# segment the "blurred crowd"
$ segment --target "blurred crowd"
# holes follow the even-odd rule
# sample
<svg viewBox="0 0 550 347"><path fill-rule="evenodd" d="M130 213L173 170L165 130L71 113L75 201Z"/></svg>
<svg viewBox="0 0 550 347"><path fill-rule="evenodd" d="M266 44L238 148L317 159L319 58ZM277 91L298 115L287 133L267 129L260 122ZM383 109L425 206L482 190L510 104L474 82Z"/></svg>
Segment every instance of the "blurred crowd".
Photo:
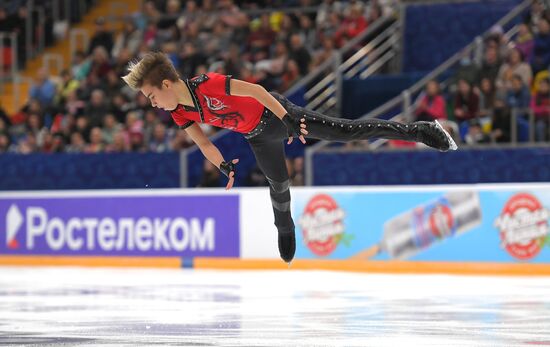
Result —
<svg viewBox="0 0 550 347"><path fill-rule="evenodd" d="M533 131L535 142L550 142L550 9L546 8L543 2L535 0L518 28L518 32L509 41L500 26L493 27L483 43L483 59L478 65L467 56L461 60L453 78L446 88L441 88L440 83L435 80L429 82L417 101L414 116L415 120L440 120L454 136L457 141L468 144L493 143L508 143L512 140L511 135L514 129L517 135L517 140L521 142L529 141L529 133ZM413 145L394 141L389 144L395 146ZM512 112L516 113L515 125L513 123Z"/></svg>
<svg viewBox="0 0 550 347"><path fill-rule="evenodd" d="M37 71L29 96L29 100L21 110L9 115L0 107L0 152L26 153L43 152L83 152L87 153L141 151L161 152L183 149L193 144L185 132L175 129L169 113L151 107L146 97L126 87L120 77L125 75L128 62L152 50L166 52L184 79L209 71L232 75L236 78L261 84L267 89L283 92L331 55L333 51L364 30L381 15L383 8L374 0L366 3L362 1L258 1L207 0L197 1L163 0L144 2L142 10L126 18L122 30L116 33L111 30L112 23L102 17L95 20L95 31L86 51L78 51L70 69L63 70L60 75L52 75L44 69ZM24 9L11 7L0 9L0 31L18 31L18 17ZM204 125L205 133L210 134L217 130ZM300 5L301 11L284 10ZM271 11L259 10L268 7Z"/></svg>

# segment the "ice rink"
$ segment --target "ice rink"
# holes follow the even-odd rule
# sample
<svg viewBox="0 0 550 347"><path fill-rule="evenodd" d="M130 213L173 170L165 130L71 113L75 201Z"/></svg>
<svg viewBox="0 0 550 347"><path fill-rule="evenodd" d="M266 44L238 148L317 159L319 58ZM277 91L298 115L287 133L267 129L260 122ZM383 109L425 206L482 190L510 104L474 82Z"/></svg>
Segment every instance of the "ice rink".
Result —
<svg viewBox="0 0 550 347"><path fill-rule="evenodd" d="M434 346L515 346L550 345L550 277L476 277L432 275L378 275L314 271L242 271L78 268L38 268L4 267L0 269L0 345L75 346L85 345L104 346Z"/></svg>

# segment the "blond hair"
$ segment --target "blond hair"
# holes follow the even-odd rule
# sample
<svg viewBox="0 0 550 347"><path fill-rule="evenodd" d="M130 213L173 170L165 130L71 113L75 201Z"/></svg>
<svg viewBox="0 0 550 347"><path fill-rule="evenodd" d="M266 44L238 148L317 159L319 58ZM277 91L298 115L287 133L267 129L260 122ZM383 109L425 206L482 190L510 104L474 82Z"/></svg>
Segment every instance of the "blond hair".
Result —
<svg viewBox="0 0 550 347"><path fill-rule="evenodd" d="M129 62L128 69L129 73L122 78L132 89L139 90L145 84L149 84L154 87L161 88L163 80L169 80L176 83L179 79L179 76L175 68L167 56L161 52L152 52L146 54L139 62Z"/></svg>

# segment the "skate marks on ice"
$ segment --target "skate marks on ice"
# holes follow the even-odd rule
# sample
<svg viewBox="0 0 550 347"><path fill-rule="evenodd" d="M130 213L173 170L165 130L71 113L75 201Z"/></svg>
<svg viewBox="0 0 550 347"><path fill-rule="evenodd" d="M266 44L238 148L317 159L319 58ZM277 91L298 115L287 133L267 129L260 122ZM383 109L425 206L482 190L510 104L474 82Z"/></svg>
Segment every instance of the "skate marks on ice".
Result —
<svg viewBox="0 0 550 347"><path fill-rule="evenodd" d="M388 346L412 345L438 346L451 344L455 346L513 346L550 343L550 278L401 275L372 275L357 273L286 271L221 271L125 269L49 268L7 268L0 268L0 345L135 346Z"/></svg>

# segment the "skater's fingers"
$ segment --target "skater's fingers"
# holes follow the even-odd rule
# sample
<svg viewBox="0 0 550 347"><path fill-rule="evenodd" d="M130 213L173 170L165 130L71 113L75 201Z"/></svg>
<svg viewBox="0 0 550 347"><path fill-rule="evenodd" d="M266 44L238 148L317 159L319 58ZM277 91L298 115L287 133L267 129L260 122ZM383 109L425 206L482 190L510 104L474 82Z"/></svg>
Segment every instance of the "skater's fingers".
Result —
<svg viewBox="0 0 550 347"><path fill-rule="evenodd" d="M301 129L301 133L305 135L309 134L307 133L309 132L305 129Z"/></svg>
<svg viewBox="0 0 550 347"><path fill-rule="evenodd" d="M305 123L306 119L305 121L305 118L301 118L300 121L303 123Z"/></svg>
<svg viewBox="0 0 550 347"><path fill-rule="evenodd" d="M306 128L308 126L304 123L303 123L299 126L302 128Z"/></svg>
<svg viewBox="0 0 550 347"><path fill-rule="evenodd" d="M232 188L234 181L234 171L231 171L229 175L229 179L228 182L226 186L226 190L228 190Z"/></svg>
<svg viewBox="0 0 550 347"><path fill-rule="evenodd" d="M293 140L293 137L289 137L287 144L291 144Z"/></svg>
<svg viewBox="0 0 550 347"><path fill-rule="evenodd" d="M306 141L303 135L300 135L299 137L300 141L304 144L306 144Z"/></svg>
<svg viewBox="0 0 550 347"><path fill-rule="evenodd" d="M233 159L232 162L233 164L237 164L239 161L239 159Z"/></svg>

